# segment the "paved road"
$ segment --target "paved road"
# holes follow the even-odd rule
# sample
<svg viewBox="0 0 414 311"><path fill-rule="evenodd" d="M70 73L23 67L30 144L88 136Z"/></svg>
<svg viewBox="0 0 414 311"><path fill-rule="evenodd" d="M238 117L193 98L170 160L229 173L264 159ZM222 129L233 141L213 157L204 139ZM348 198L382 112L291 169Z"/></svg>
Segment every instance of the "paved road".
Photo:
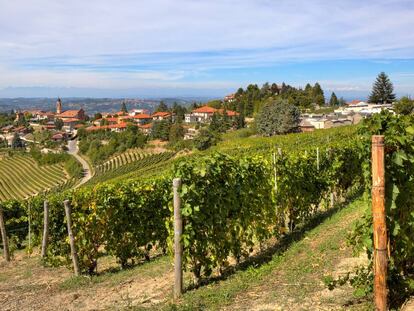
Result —
<svg viewBox="0 0 414 311"><path fill-rule="evenodd" d="M91 169L88 162L79 155L79 153L78 142L76 138L75 140L69 140L68 145L68 153L74 156L81 164L83 168L84 174L84 176L81 181L75 188L80 186L85 183L92 178L92 176Z"/></svg>

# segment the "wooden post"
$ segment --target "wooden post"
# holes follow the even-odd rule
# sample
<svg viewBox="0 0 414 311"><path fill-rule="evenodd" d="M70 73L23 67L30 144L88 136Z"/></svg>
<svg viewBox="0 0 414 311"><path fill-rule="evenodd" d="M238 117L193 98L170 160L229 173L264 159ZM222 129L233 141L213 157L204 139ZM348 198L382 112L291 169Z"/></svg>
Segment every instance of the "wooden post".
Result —
<svg viewBox="0 0 414 311"><path fill-rule="evenodd" d="M182 248L181 238L183 227L182 229L181 205L181 199L179 195L179 190L181 186L181 179L176 177L173 181L174 208L174 247L175 251L174 262L174 276L175 280L174 287L174 298L177 299L182 295L183 287L182 257L183 247Z"/></svg>
<svg viewBox="0 0 414 311"><path fill-rule="evenodd" d="M275 195L277 191L277 175L276 160L276 155L274 151L273 153L273 157L274 173L274 181L275 187L274 185L275 191Z"/></svg>
<svg viewBox="0 0 414 311"><path fill-rule="evenodd" d="M5 260L8 262L10 261L10 257L8 241L7 234L5 226L4 215L2 207L0 205L0 229L2 238L3 246L3 251Z"/></svg>
<svg viewBox="0 0 414 311"><path fill-rule="evenodd" d="M28 247L29 257L31 253L32 252L31 247L31 205L32 204L28 203Z"/></svg>
<svg viewBox="0 0 414 311"><path fill-rule="evenodd" d="M46 257L47 253L48 242L49 234L49 208L48 201L45 200L44 203L44 226L42 242L41 256L42 258Z"/></svg>
<svg viewBox="0 0 414 311"><path fill-rule="evenodd" d="M380 135L374 135L372 138L372 208L373 222L374 258L374 299L376 310L383 311L387 310L387 264L387 234L385 208L385 179L384 175L385 171L384 162L384 136Z"/></svg>
<svg viewBox="0 0 414 311"><path fill-rule="evenodd" d="M74 269L74 274L79 277L80 273L80 272L78 260L78 256L76 250L76 249L72 227L71 208L69 200L65 200L64 203L65 210L67 221L67 227L70 245L71 251L71 255L73 263Z"/></svg>
<svg viewBox="0 0 414 311"><path fill-rule="evenodd" d="M320 165L319 152L319 148L318 146L316 152L317 150L317 171L319 172Z"/></svg>

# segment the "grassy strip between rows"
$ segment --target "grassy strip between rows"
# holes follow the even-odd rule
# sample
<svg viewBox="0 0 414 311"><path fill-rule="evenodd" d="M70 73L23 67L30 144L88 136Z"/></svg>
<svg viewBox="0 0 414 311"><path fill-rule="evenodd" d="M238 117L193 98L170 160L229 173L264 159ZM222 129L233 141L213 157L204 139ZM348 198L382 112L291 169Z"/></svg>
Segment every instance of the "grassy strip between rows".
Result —
<svg viewBox="0 0 414 311"><path fill-rule="evenodd" d="M244 310L253 309L257 303L266 303L272 305L272 309L289 309L292 304L302 302L313 293L324 290L322 283L323 275L331 273L341 256L350 257L350 250L346 248L346 237L353 224L362 214L367 205L364 199L359 198L335 214L322 216L318 221L325 219L321 225L306 233L293 236L285 244L274 249L268 258L258 258L256 262L251 262L245 269L218 281L202 287L196 290L191 290L185 293L182 299L178 304L160 305L158 309L169 310L220 310L224 308ZM355 310L368 310L372 307L368 301L349 302ZM313 307L302 306L300 310L312 309ZM290 244L289 248L285 252L284 249ZM256 303L253 297L258 297ZM352 300L352 294L349 298Z"/></svg>

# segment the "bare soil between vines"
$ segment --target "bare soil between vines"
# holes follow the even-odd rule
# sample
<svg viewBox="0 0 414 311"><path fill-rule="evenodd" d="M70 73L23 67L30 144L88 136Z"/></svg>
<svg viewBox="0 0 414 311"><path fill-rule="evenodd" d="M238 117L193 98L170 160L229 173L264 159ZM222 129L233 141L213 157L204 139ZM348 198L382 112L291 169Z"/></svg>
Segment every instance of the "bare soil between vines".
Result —
<svg viewBox="0 0 414 311"><path fill-rule="evenodd" d="M126 270L115 270L116 264L111 258L103 258L100 267L101 274L93 277L72 277L72 271L64 267L44 267L40 264L38 255L29 257L21 252L16 252L16 258L10 263L0 262L0 305L2 310L121 310L128 309L139 310L143 309L222 310L357 310L370 309L369 302L356 300L352 294L352 288L346 286L330 291L324 286L322 279L326 275L338 276L365 262L364 256L354 259L344 237L354 223L363 213L362 201L358 200L349 206L338 212L293 244L285 251L277 255L269 262L238 271L226 278L187 292L176 306L172 304L173 267L171 259L167 256L161 257ZM186 274L187 284L190 277Z"/></svg>

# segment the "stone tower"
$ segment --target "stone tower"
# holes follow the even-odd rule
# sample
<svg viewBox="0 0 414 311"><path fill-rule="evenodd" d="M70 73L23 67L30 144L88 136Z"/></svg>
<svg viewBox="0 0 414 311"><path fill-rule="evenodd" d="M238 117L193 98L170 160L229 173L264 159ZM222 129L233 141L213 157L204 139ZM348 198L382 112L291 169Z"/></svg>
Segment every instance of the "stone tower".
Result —
<svg viewBox="0 0 414 311"><path fill-rule="evenodd" d="M62 112L62 102L60 98L59 97L56 103L56 112L57 114L61 114Z"/></svg>

